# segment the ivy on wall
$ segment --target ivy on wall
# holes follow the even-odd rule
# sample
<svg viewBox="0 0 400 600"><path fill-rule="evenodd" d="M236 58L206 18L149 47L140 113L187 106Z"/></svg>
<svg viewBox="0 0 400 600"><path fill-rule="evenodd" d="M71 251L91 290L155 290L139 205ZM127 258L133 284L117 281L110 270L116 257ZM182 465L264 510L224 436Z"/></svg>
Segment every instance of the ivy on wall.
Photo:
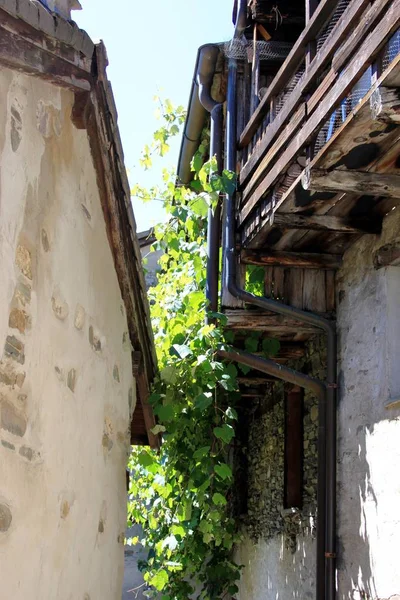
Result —
<svg viewBox="0 0 400 600"><path fill-rule="evenodd" d="M222 362L215 357L218 347L225 344L223 315L213 315L213 324L206 324L206 220L209 207L215 207L220 194L234 191L235 175L226 171L217 176L215 158L204 162L208 152L208 135L206 131L199 149L192 162L194 180L190 187L176 187L174 173L163 171L163 185L147 189L136 185L132 193L145 199L161 198L168 216L166 223L155 228L156 243L154 248L163 250L157 285L149 291L152 321L160 370L150 400L158 421L153 433L162 435L163 441L160 453L146 449L134 449L129 460L129 469L133 472L128 509L129 519L142 525L144 536L142 542L148 551L147 560L141 565L148 588L145 596L167 600L187 600L192 596L204 600L221 600L236 593L240 568L232 561L232 549L239 537L229 506L233 477L229 459L229 450L235 435L237 388L237 368L232 364ZM155 133L153 143L144 149L141 165L151 169L153 155L164 155L168 150L170 138L178 133L186 115L182 107L175 108L168 102L160 105L164 125Z"/></svg>

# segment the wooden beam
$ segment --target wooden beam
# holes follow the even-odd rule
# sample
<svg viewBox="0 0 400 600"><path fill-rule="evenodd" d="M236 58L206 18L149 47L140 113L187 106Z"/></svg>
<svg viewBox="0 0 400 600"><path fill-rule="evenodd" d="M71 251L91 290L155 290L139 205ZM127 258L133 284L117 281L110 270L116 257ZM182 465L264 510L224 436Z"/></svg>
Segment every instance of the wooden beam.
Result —
<svg viewBox="0 0 400 600"><path fill-rule="evenodd" d="M279 335L299 333L310 334L320 334L321 330L308 324L276 314L260 310L227 310L223 312L227 318L227 323L226 328L229 330L247 330L266 331L273 337L279 337Z"/></svg>
<svg viewBox="0 0 400 600"><path fill-rule="evenodd" d="M93 77L90 71L87 71L81 66L73 64L62 56L62 45L60 44L60 56L47 50L45 40L43 43L43 47L34 42L24 38L20 35L2 27L0 31L0 65L23 72L28 74L37 76L56 85L67 88L77 92L90 91L93 81ZM78 51L75 55L79 56Z"/></svg>
<svg viewBox="0 0 400 600"><path fill-rule="evenodd" d="M266 193L285 170L302 148L312 141L320 127L335 108L353 87L366 67L371 63L390 35L397 30L400 24L400 0L394 0L374 30L368 37L332 87L319 104L315 111L302 128L301 133L294 138L287 148L275 163L271 169L267 169L265 177L258 185L253 194L249 197L240 214L240 224L244 221L257 203ZM374 87L379 88L380 78Z"/></svg>
<svg viewBox="0 0 400 600"><path fill-rule="evenodd" d="M334 170L328 171L317 169L306 169L302 178L302 186L307 190L322 192L347 192L357 194L400 199L400 175L376 173L374 172L363 172L351 170Z"/></svg>
<svg viewBox="0 0 400 600"><path fill-rule="evenodd" d="M312 253L308 253L265 250L250 249L241 251L241 262L245 264L264 266L275 266L295 268L330 269L336 269L340 268L342 261L341 256L336 255Z"/></svg>
<svg viewBox="0 0 400 600"><path fill-rule="evenodd" d="M354 218L333 216L329 215L317 215L305 216L295 213L275 213L271 216L270 225L282 229L297 229L313 231L321 231L343 233L349 234L372 233L378 233L382 230L380 221L358 220Z"/></svg>
<svg viewBox="0 0 400 600"><path fill-rule="evenodd" d="M281 67L267 91L260 104L244 130L240 139L240 147L246 146L251 140L269 109L271 99L280 92L296 70L299 65L303 60L308 43L316 37L320 30L336 8L337 0L321 0L320 4L295 44L287 58Z"/></svg>
<svg viewBox="0 0 400 600"><path fill-rule="evenodd" d="M374 254L373 259L374 267L377 269L386 267L391 266L400 266L400 240L387 244L378 249Z"/></svg>

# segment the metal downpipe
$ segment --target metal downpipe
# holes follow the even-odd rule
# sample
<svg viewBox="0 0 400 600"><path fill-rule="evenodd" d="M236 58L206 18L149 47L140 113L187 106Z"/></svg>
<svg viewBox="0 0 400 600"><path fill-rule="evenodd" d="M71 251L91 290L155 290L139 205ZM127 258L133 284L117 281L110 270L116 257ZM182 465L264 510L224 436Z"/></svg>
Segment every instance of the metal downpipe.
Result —
<svg viewBox="0 0 400 600"><path fill-rule="evenodd" d="M336 365L337 361L336 338L336 329L333 323L319 316L295 308L265 297L256 297L237 286L235 246L235 214L234 197L226 196L226 228L225 232L226 254L226 285L230 293L246 303L255 305L263 309L314 325L327 334L327 382L325 394L319 395L318 453L318 495L317 548L317 600L334 600L336 594L335 583L336 498ZM236 172L236 77L237 65L235 59L229 59L226 137L226 169ZM301 388L305 386L299 382Z"/></svg>

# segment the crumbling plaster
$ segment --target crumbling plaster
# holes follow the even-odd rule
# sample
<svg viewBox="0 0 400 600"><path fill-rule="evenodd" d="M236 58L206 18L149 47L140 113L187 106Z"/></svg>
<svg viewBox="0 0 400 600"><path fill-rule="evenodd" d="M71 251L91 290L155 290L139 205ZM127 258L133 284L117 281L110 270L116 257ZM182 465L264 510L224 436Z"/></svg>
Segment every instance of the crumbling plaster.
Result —
<svg viewBox="0 0 400 600"><path fill-rule="evenodd" d="M125 469L129 440L129 425L136 398L132 370L130 346L126 344L127 321L109 245L86 131L78 131L70 121L73 94L30 77L3 69L0 73L0 95L5 110L0 111L0 252L2 267L2 284L0 288L0 553L2 597L23 600L30 597L52 600L120 600L122 587L126 506Z"/></svg>
<svg viewBox="0 0 400 600"><path fill-rule="evenodd" d="M389 267L376 270L373 264L374 252L381 246L399 238L400 213L397 208L385 218L382 234L378 236L364 236L345 254L343 267L337 274L340 400L338 411L338 535L339 599L370 600L390 598L400 593L400 576L397 559L400 541L400 521L398 511L400 500L400 447L399 443L400 423L400 408L385 408L396 397L400 397L399 376L400 338L400 267Z"/></svg>

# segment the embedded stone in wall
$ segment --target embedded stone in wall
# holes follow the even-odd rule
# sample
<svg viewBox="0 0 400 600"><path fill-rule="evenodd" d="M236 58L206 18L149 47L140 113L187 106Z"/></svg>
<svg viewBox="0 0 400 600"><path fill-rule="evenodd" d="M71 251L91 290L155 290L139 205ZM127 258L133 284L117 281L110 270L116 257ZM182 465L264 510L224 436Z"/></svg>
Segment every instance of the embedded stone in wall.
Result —
<svg viewBox="0 0 400 600"><path fill-rule="evenodd" d="M71 369L68 373L67 380L67 385L72 392L76 391L75 390L76 385L77 373L75 369Z"/></svg>
<svg viewBox="0 0 400 600"><path fill-rule="evenodd" d="M89 341L94 351L98 352L101 351L102 346L101 341L99 336L95 334L93 326L89 326Z"/></svg>
<svg viewBox="0 0 400 600"><path fill-rule="evenodd" d="M117 365L114 365L113 372L113 376L114 380L120 383L120 379L119 370Z"/></svg>
<svg viewBox="0 0 400 600"><path fill-rule="evenodd" d="M105 528L103 519L101 519L99 520L98 531L100 533L104 533Z"/></svg>
<svg viewBox="0 0 400 600"><path fill-rule="evenodd" d="M124 332L122 342L124 352L125 351L130 351L131 349L131 345L130 341L129 334L128 332Z"/></svg>
<svg viewBox="0 0 400 600"><path fill-rule="evenodd" d="M65 378L64 373L64 372L60 367L56 366L54 368L58 379L62 382L63 382Z"/></svg>
<svg viewBox="0 0 400 600"><path fill-rule="evenodd" d="M22 119L20 114L18 110L13 106L11 108L11 129L10 133L11 141L11 145L13 152L17 151L20 145L22 138Z"/></svg>
<svg viewBox="0 0 400 600"><path fill-rule="evenodd" d="M24 437L27 427L27 422L24 416L18 413L12 404L8 402L3 402L1 405L1 426L2 428L19 437Z"/></svg>
<svg viewBox="0 0 400 600"><path fill-rule="evenodd" d="M24 333L27 325L27 317L26 313L22 310L14 308L10 313L9 318L9 327L13 329L18 329L20 333Z"/></svg>
<svg viewBox="0 0 400 600"><path fill-rule="evenodd" d="M38 104L36 113L37 127L38 130L45 139L49 139L55 136L59 137L61 133L62 127L61 128L60 112L52 103L46 103L41 100Z"/></svg>
<svg viewBox="0 0 400 600"><path fill-rule="evenodd" d="M41 238L43 250L47 253L50 249L50 245L47 233L45 229L42 229L41 234Z"/></svg>
<svg viewBox="0 0 400 600"><path fill-rule="evenodd" d="M11 443L5 440L1 440L1 442L2 446L10 450L15 451L15 446Z"/></svg>
<svg viewBox="0 0 400 600"><path fill-rule="evenodd" d="M24 364L25 360L24 349L24 344L20 341L14 336L7 336L5 346L4 348L5 354L21 364Z"/></svg>
<svg viewBox="0 0 400 600"><path fill-rule="evenodd" d="M30 448L26 446L22 446L19 451L19 454L23 457L27 459L28 461L32 461L34 457L35 454L33 450Z"/></svg>
<svg viewBox="0 0 400 600"><path fill-rule="evenodd" d="M82 330L84 326L86 317L86 313L84 308L79 304L76 307L74 321L75 328L79 330Z"/></svg>
<svg viewBox="0 0 400 600"><path fill-rule="evenodd" d="M14 299L13 301L24 307L31 302L31 290L29 286L24 283L20 281L16 286L14 295Z"/></svg>
<svg viewBox="0 0 400 600"><path fill-rule="evenodd" d="M18 245L16 252L16 263L21 271L27 278L32 280L32 259L30 251L22 245Z"/></svg>
<svg viewBox="0 0 400 600"><path fill-rule="evenodd" d="M136 399L134 393L133 387L132 386L129 390L128 399L130 416L132 417L133 414L136 407Z"/></svg>
<svg viewBox="0 0 400 600"><path fill-rule="evenodd" d="M0 504L0 532L4 532L3 533L8 531L11 525L12 521L12 514L8 506L4 504Z"/></svg>
<svg viewBox="0 0 400 600"><path fill-rule="evenodd" d="M91 215L89 211L85 205L83 204L81 204L81 207L84 214L86 218L90 223L91 220Z"/></svg>
<svg viewBox="0 0 400 600"><path fill-rule="evenodd" d="M26 375L24 372L22 373L18 373L16 377L16 383L19 388L23 388L22 387L25 381Z"/></svg>
<svg viewBox="0 0 400 600"><path fill-rule="evenodd" d="M64 321L68 317L69 313L69 309L68 305L65 301L58 289L57 288L54 292L51 300L52 304L52 308L55 315L58 319Z"/></svg>
<svg viewBox="0 0 400 600"><path fill-rule="evenodd" d="M1 383L7 386L12 387L16 384L17 379L17 375L13 368L9 364L5 363L1 362L3 363L0 363L0 383Z"/></svg>
<svg viewBox="0 0 400 600"><path fill-rule="evenodd" d="M109 434L108 433L104 433L103 435L102 442L102 446L109 452L110 452L113 446L113 442Z"/></svg>
<svg viewBox="0 0 400 600"><path fill-rule="evenodd" d="M63 501L61 505L60 514L60 515L62 519L66 519L68 517L70 510L70 505L68 501Z"/></svg>

